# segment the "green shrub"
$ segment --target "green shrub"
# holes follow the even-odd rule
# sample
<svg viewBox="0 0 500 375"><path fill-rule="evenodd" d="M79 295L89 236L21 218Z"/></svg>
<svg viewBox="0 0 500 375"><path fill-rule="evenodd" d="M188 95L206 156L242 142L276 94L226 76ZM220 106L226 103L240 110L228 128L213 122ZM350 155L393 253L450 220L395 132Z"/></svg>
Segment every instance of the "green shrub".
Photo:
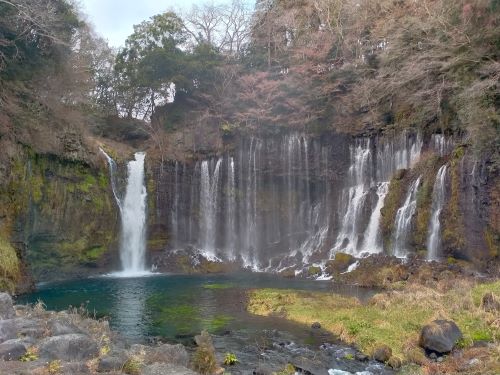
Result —
<svg viewBox="0 0 500 375"><path fill-rule="evenodd" d="M224 360L224 365L232 366L238 363L240 363L239 362L235 354L233 353L226 353Z"/></svg>

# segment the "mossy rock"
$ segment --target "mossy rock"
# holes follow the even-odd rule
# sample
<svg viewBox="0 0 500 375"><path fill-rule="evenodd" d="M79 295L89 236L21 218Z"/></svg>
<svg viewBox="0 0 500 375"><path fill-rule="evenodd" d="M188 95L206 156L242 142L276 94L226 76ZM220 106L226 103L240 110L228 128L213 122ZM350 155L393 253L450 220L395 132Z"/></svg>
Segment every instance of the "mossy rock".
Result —
<svg viewBox="0 0 500 375"><path fill-rule="evenodd" d="M375 347L373 351L373 357L376 361L384 363L388 362L392 356L392 350L389 346L384 344L380 344Z"/></svg>
<svg viewBox="0 0 500 375"><path fill-rule="evenodd" d="M311 276L311 277L320 275L322 272L321 267L317 266L310 266L308 270L308 275Z"/></svg>
<svg viewBox="0 0 500 375"><path fill-rule="evenodd" d="M341 273L347 271L349 266L356 262L356 258L349 254L339 252L335 254L335 258L333 260L329 260L326 264L326 271L332 275Z"/></svg>
<svg viewBox="0 0 500 375"><path fill-rule="evenodd" d="M291 267L289 267L279 272L279 275L285 278L295 278L295 268Z"/></svg>
<svg viewBox="0 0 500 375"><path fill-rule="evenodd" d="M0 260L1 258L0 267L0 291L14 292L16 285L20 278L20 263L17 254L15 250L8 241L0 237Z"/></svg>

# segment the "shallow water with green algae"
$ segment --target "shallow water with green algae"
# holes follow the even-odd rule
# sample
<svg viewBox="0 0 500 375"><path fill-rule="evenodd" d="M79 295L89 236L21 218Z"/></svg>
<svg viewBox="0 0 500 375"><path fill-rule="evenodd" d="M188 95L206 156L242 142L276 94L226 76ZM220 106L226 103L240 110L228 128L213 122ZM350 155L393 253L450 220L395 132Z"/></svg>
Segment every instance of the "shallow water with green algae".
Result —
<svg viewBox="0 0 500 375"><path fill-rule="evenodd" d="M147 341L149 337L159 337L170 342L193 343L193 336L205 329L214 334L214 344L221 363L226 352L234 353L241 363L231 368L231 374L251 375L255 369L262 365L276 371L293 362L310 369L311 373L326 374L332 368L346 370L353 374L370 368L369 374L391 374L380 364L352 361L353 349L339 343L329 333L275 317L263 317L250 314L246 311L246 291L255 288L277 288L303 290L328 291L354 296L365 299L374 293L358 288L334 287L332 283L294 279L286 279L271 275L244 272L237 274L213 275L153 275L148 277L130 278L101 277L44 284L38 285L38 292L18 297L17 303L35 303L40 299L50 310L62 310L83 305L98 317L107 316L112 327L133 342Z"/></svg>
<svg viewBox="0 0 500 375"><path fill-rule="evenodd" d="M128 278L99 277L86 279L40 284L36 292L18 297L18 303L34 303L40 300L51 310L63 310L70 306L77 307L84 305L89 312L108 317L112 327L133 341L141 341L151 336L161 336L170 340L183 339L206 329L213 333L222 333L227 330L244 329L250 324L266 329L266 320L252 316L245 311L245 290L266 287L306 290L332 290L332 284L328 282L286 279L264 274L241 273L220 275L153 275L148 277ZM351 289L342 293L365 295L363 291ZM270 322L268 326L273 327L276 322Z"/></svg>

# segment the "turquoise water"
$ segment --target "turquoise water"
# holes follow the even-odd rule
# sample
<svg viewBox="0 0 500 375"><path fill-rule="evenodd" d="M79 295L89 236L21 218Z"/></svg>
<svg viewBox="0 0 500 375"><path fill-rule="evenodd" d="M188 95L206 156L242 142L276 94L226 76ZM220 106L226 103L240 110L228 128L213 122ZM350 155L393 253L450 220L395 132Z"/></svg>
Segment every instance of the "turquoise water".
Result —
<svg viewBox="0 0 500 375"><path fill-rule="evenodd" d="M92 313L99 317L105 316L109 318L112 327L130 339L140 341L151 336L160 336L170 340L182 339L198 333L204 328L213 333L222 333L227 330L244 329L250 324L265 329L267 324L265 319L254 317L245 312L245 291L252 288L272 287L277 288L289 288L307 290L332 290L332 283L315 281L285 279L263 274L241 273L237 274L211 276L203 275L160 275L136 278L119 278L103 277L44 284L40 285L37 292L19 297L18 303L34 303L41 299L49 310L64 310L70 306L77 307L84 305ZM269 325L274 327L276 323L269 320Z"/></svg>
<svg viewBox="0 0 500 375"><path fill-rule="evenodd" d="M280 370L288 363L303 364L315 374L328 374L328 369L339 369L348 374L360 373L378 375L393 374L390 370L375 362L360 362L350 359L355 354L354 349L347 347L326 332L277 318L254 316L246 312L246 293L249 289L266 287L322 291L358 296L361 300L371 296L374 292L354 287L339 287L328 281L323 282L281 278L273 275L242 272L237 274L215 275L156 275L148 277L128 278L103 277L44 284L40 285L37 292L19 297L17 303L34 303L40 300L51 310L62 310L83 305L98 317L107 316L113 328L127 338L129 342L146 342L152 337L160 337L162 341L180 342L189 346L193 345L193 336L206 329L213 333L214 344L221 363L225 352L234 353L241 362L230 369L232 374L247 375L263 364L274 371Z"/></svg>

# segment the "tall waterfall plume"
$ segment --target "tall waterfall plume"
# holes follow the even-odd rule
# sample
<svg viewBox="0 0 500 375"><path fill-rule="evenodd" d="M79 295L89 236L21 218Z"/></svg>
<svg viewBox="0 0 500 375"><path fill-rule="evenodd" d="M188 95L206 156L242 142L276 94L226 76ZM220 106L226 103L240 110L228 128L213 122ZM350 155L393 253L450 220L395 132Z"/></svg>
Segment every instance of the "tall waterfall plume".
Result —
<svg viewBox="0 0 500 375"><path fill-rule="evenodd" d="M110 170L112 190L120 210L121 225L120 248L120 257L123 271L112 274L115 276L128 277L142 276L150 273L146 268L145 260L146 244L146 203L147 193L144 178L144 167L145 153L140 152L136 153L133 160L129 161L127 168L127 183L124 198L120 199L117 189L115 179L116 165L113 159L101 149L101 151L107 158Z"/></svg>

